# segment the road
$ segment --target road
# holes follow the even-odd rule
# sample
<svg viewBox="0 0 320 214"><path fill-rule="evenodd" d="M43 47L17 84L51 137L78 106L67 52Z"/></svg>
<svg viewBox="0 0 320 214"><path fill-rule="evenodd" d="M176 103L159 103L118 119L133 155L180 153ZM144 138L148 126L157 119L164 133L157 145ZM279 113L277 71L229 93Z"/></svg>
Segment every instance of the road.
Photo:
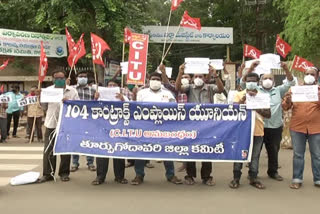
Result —
<svg viewBox="0 0 320 214"><path fill-rule="evenodd" d="M232 177L232 163L214 163L214 177L217 184L213 187L204 186L198 177L195 186L175 185L165 181L163 164L154 162L155 169L146 169L145 181L141 186L123 185L113 182L113 171L110 167L106 183L99 186L91 186L91 182L95 177L95 172L88 171L85 166L85 158L81 156L80 169L70 175L71 181L66 183L60 181L19 186L10 186L9 182L10 178L27 171L42 171L42 156L43 144L38 143L26 144L24 138L18 139L9 139L7 144L0 144L0 214L19 213L99 213L149 213L153 214L164 213L227 213L246 214L250 213L269 214L319 213L320 188L313 187L310 159L310 154L306 157L305 180L304 186L299 190L291 190L289 186L292 170L292 150L280 150L280 168L279 172L286 179L280 182L269 179L266 173L266 154L263 150L261 157L259 178L268 187L264 190L259 190L248 185L247 174L247 169L244 169L240 188L236 190L231 189L227 186ZM130 180L134 177L134 171L132 167L126 170L126 178ZM178 172L178 177L183 178L184 172ZM176 168L180 166L180 163L176 163Z"/></svg>

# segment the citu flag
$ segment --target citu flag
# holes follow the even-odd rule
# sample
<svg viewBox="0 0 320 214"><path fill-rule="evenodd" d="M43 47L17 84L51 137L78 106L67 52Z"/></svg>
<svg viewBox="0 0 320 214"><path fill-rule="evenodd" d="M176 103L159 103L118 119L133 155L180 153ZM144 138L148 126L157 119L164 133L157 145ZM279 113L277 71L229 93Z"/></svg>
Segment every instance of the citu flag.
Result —
<svg viewBox="0 0 320 214"><path fill-rule="evenodd" d="M93 63L95 64L99 64L105 66L102 58L103 52L107 50L111 50L109 46L103 39L96 35L92 33L91 34L91 41L92 55Z"/></svg>

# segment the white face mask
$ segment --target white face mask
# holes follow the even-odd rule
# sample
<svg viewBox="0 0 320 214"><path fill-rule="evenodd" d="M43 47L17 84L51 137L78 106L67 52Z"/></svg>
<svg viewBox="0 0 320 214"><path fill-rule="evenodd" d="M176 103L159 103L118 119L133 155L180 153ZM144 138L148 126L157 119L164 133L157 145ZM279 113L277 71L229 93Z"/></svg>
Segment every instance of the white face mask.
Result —
<svg viewBox="0 0 320 214"><path fill-rule="evenodd" d="M314 84L315 80L315 77L311 75L306 75L304 78L304 80L305 84L310 85Z"/></svg>
<svg viewBox="0 0 320 214"><path fill-rule="evenodd" d="M199 87L203 85L204 83L204 81L200 78L195 78L194 81L195 86Z"/></svg>
<svg viewBox="0 0 320 214"><path fill-rule="evenodd" d="M273 87L273 81L269 79L266 79L262 81L262 84L264 88L269 89Z"/></svg>
<svg viewBox="0 0 320 214"><path fill-rule="evenodd" d="M225 74L224 77L224 79L228 79L229 78L229 74Z"/></svg>
<svg viewBox="0 0 320 214"><path fill-rule="evenodd" d="M181 84L184 85L188 85L189 84L189 80L185 78L181 79Z"/></svg>
<svg viewBox="0 0 320 214"><path fill-rule="evenodd" d="M246 82L246 89L251 90L256 90L258 86L257 82Z"/></svg>
<svg viewBox="0 0 320 214"><path fill-rule="evenodd" d="M149 84L151 89L154 90L159 90L161 87L161 82L157 80L150 80L150 83Z"/></svg>

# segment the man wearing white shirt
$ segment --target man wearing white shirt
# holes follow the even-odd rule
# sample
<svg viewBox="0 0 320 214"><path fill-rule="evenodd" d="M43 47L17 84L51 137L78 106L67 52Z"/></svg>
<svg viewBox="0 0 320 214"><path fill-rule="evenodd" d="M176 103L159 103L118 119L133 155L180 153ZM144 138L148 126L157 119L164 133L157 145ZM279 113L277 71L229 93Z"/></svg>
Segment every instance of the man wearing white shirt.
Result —
<svg viewBox="0 0 320 214"><path fill-rule="evenodd" d="M176 101L174 97L170 91L162 89L162 83L161 85L162 79L161 74L155 72L155 73L150 74L149 78L150 82L149 86L151 87L140 90L137 95L137 101L140 102L174 102ZM145 174L144 172L145 160L135 160L135 168L136 176L131 182L132 185L138 185L142 183L144 179ZM171 161L164 161L164 165L166 170L166 177L169 182L176 184L182 184L182 181L175 176L174 171L174 163Z"/></svg>
<svg viewBox="0 0 320 214"><path fill-rule="evenodd" d="M48 106L44 126L46 127L45 132L44 150L43 157L43 176L36 182L41 183L48 181L54 180L54 175L56 168L56 156L53 155L53 148L55 140L54 133L57 125L60 112L60 107L62 104L62 102L57 102L55 103L48 103ZM55 70L52 74L54 85L48 88L64 88L64 96L63 101L68 100L80 100L76 89L67 85L66 84L66 75L64 71L60 70ZM70 163L71 155L61 155L61 160L59 170L59 174L61 181L65 182L71 180L69 179L70 169Z"/></svg>

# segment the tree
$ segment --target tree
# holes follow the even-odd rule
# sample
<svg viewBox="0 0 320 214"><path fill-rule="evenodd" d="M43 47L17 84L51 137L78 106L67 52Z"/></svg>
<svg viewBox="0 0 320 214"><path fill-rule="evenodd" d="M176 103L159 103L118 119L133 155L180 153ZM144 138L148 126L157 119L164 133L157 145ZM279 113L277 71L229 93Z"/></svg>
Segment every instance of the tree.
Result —
<svg viewBox="0 0 320 214"><path fill-rule="evenodd" d="M320 52L317 48L320 44L320 16L319 18L320 10L320 1L316 0L275 0L275 4L280 9L284 10L287 15L282 18L285 22L284 29L282 34L288 41L292 47L293 54L299 55L310 60L315 63L319 65Z"/></svg>

